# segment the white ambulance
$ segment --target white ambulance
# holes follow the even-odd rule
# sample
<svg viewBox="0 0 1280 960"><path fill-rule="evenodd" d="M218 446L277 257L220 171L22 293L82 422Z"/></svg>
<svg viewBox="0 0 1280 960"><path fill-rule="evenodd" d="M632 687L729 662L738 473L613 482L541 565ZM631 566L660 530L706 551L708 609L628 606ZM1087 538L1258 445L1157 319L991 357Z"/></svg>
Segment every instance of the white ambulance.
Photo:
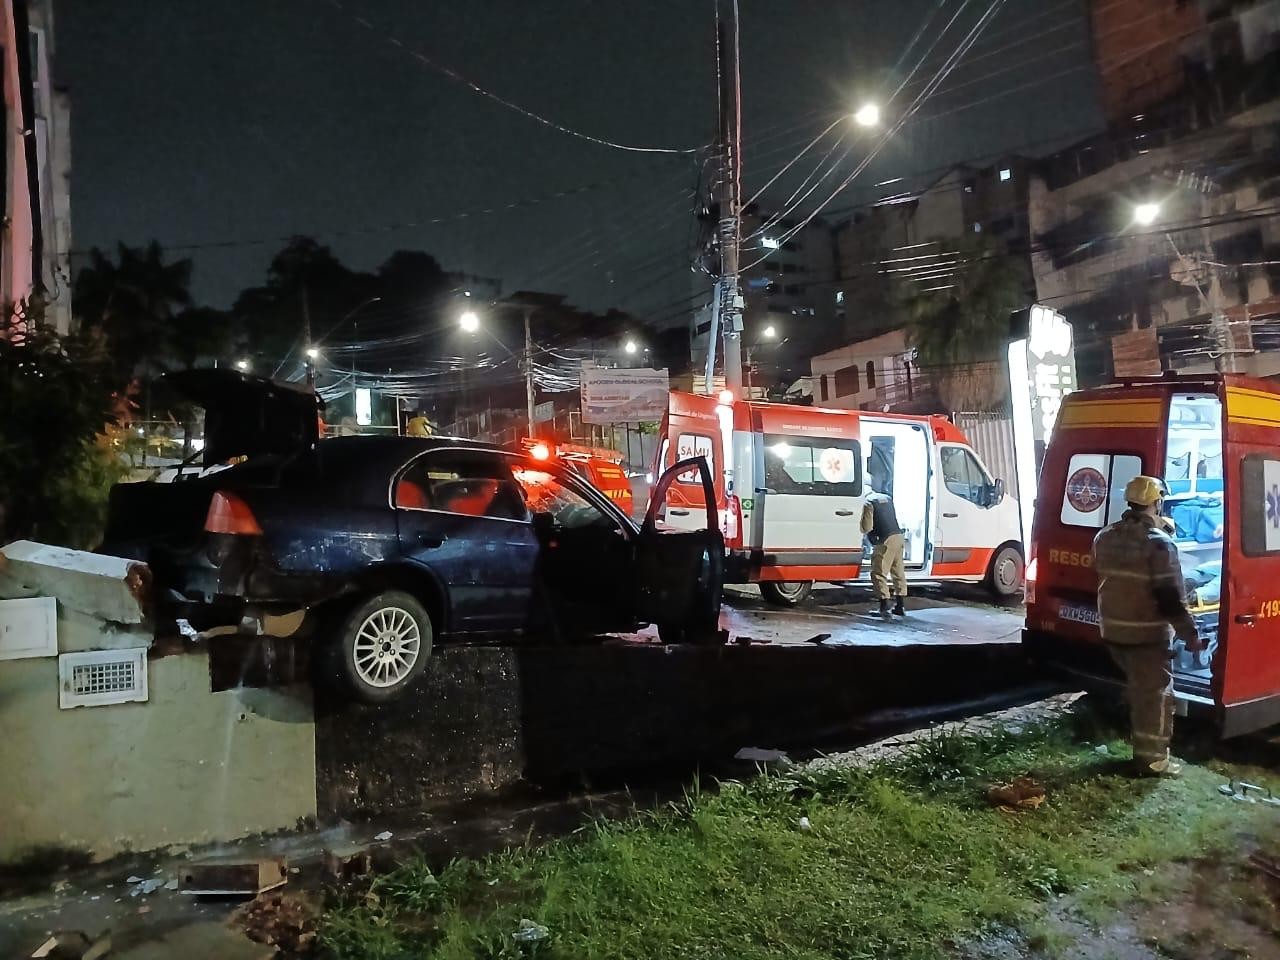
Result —
<svg viewBox="0 0 1280 960"><path fill-rule="evenodd" d="M864 496L873 488L890 494L906 537L905 560L909 581L985 583L1000 598L1012 597L1022 589L1024 568L1018 503L1005 493L1004 480L993 478L962 432L943 416L915 416L824 409L734 399L728 390L717 397L673 392L662 427L654 476L683 457L704 456L711 464L728 556L726 582L758 582L766 600L787 607L807 598L815 582L847 582L859 579L865 550L860 524ZM695 473L678 479L667 494L665 523L680 528L697 528L702 491Z"/></svg>

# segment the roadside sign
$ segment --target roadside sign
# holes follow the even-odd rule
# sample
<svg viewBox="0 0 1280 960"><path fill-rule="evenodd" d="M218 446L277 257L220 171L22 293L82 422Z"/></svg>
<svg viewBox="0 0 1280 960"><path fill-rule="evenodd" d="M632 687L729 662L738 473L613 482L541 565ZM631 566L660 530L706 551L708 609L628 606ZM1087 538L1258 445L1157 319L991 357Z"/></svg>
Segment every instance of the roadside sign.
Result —
<svg viewBox="0 0 1280 960"><path fill-rule="evenodd" d="M533 418L534 422L545 422L554 419L555 414L554 401L545 401L535 405L533 412Z"/></svg>

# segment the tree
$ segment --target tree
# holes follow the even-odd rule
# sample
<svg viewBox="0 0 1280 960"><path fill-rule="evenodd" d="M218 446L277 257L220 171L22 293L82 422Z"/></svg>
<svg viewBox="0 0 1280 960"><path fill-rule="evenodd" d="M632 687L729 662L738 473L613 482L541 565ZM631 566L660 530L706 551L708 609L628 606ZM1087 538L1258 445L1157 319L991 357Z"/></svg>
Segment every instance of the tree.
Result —
<svg viewBox="0 0 1280 960"><path fill-rule="evenodd" d="M96 248L89 252L89 264L78 272L73 293L74 311L82 324L105 334L113 368L121 386L138 375L149 376L167 365L172 355L173 339L172 320L176 312L191 305L189 288L192 268L189 258L166 263L161 246L154 241L145 248L135 248L119 243L115 261Z"/></svg>
<svg viewBox="0 0 1280 960"><path fill-rule="evenodd" d="M1027 305L1030 283L1025 267L996 245L983 241L960 242L954 272L936 284L946 289L920 293L917 285L904 280L898 292L909 316L909 340L916 350L916 364L934 383L940 398L950 411L999 408L1007 399L1007 384L1001 364L1005 346L1009 341L1011 313Z"/></svg>
<svg viewBox="0 0 1280 960"><path fill-rule="evenodd" d="M110 486L124 476L124 466L118 450L117 413L124 405L101 332L92 329L61 340L45 328L35 308L25 337L16 345L8 335L13 330L0 330L0 409L6 412L0 419L0 542L21 538L33 538L81 548L93 547L100 538Z"/></svg>

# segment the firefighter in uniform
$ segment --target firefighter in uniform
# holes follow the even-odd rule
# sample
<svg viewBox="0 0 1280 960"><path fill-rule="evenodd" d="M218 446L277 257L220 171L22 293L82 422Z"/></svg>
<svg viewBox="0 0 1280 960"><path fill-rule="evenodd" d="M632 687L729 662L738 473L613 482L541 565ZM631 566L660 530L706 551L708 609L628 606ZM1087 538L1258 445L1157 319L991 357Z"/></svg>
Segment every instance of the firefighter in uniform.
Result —
<svg viewBox="0 0 1280 960"><path fill-rule="evenodd" d="M1161 503L1166 490L1159 479L1138 475L1124 489L1128 508L1119 520L1098 533L1093 544L1093 560L1098 579L1098 602L1102 639L1126 678L1135 766L1141 776L1177 776L1181 767L1169 757L1174 709L1171 633L1182 639L1191 652L1203 649L1194 620L1185 606L1184 581L1176 547L1162 522Z"/></svg>
<svg viewBox="0 0 1280 960"><path fill-rule="evenodd" d="M874 591L879 601L879 614L887 620L890 616L889 600L896 599L891 613L905 617L904 601L907 590L904 562L904 538L892 500L886 493L873 489L864 503L861 521L861 531L872 544L871 577Z"/></svg>

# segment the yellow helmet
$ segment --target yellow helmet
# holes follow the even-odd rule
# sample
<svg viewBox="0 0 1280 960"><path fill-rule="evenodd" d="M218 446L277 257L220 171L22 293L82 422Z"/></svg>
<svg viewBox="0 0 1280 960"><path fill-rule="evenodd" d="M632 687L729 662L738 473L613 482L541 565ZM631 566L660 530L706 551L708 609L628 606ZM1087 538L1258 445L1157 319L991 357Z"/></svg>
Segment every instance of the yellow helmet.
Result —
<svg viewBox="0 0 1280 960"><path fill-rule="evenodd" d="M1125 498L1128 503L1140 506L1148 506L1162 500L1166 495L1166 489L1162 480L1148 476L1138 475L1128 482L1125 489Z"/></svg>

